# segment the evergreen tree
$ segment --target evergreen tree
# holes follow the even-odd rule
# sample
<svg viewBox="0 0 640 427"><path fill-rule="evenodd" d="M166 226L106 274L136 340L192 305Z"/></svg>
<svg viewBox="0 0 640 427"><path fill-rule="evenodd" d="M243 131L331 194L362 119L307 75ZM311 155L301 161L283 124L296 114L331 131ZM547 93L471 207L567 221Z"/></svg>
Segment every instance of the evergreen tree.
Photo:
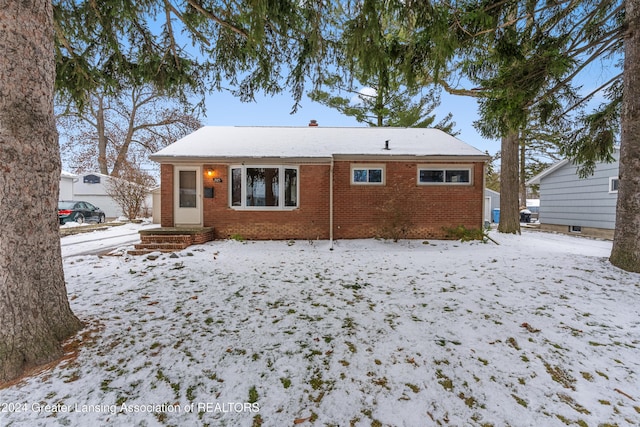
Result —
<svg viewBox="0 0 640 427"><path fill-rule="evenodd" d="M434 86L426 87L422 81L417 81L403 72L403 62L412 52L412 28L415 17L411 6L401 1L366 0L362 2L347 3L347 7L341 10L340 28L341 36L336 45L340 52L336 65L339 71L325 74L318 87L309 94L312 99L370 126L421 127L434 127L455 135L451 112L437 122L433 112L439 104L439 96Z"/></svg>
<svg viewBox="0 0 640 427"><path fill-rule="evenodd" d="M61 342L79 329L82 323L71 312L65 287L56 212L61 166L53 109L54 89L83 105L92 93L116 94L122 87L139 87L148 83L170 95L178 97L218 89L222 81L230 81L241 99L250 101L257 90L272 94L288 88L296 101L303 95L305 79L333 56L330 43L325 42L324 33L332 30L333 4L319 0L303 2L291 0L241 2L236 8L223 1L189 0L178 5L168 1L150 0L132 1L122 0L25 0L2 2L0 45L4 53L0 59L0 209L0 320L0 382L15 378L30 367L51 361L62 354ZM188 51L176 36L184 30L196 52Z"/></svg>

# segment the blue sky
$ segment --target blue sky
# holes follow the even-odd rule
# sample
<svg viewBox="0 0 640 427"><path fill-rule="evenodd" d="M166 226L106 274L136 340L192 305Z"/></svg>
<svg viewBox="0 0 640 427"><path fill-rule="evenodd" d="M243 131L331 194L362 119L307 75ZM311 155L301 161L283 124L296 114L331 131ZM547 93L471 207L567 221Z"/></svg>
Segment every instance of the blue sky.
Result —
<svg viewBox="0 0 640 427"><path fill-rule="evenodd" d="M206 117L201 118L205 125L220 126L307 126L310 120L317 120L319 126L332 127L365 126L351 117L345 116L334 110L312 101L306 95L301 101L302 107L294 114L289 114L294 103L292 97L287 93L274 97L256 96L256 102L244 104L227 91L213 93L207 96L206 105ZM473 127L473 121L478 118L476 100L470 97L454 96L443 93L441 97L442 101L436 112L436 120L442 119L449 111L453 114L453 119L456 123L456 129L460 131L458 138L480 150L487 151L493 155L500 149L500 141L483 139Z"/></svg>

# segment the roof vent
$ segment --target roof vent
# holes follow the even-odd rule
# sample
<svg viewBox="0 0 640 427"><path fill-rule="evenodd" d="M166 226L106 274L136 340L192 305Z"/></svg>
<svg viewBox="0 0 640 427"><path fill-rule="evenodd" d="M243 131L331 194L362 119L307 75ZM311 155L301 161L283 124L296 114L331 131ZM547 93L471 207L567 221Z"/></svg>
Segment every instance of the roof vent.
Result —
<svg viewBox="0 0 640 427"><path fill-rule="evenodd" d="M307 126L312 127L318 127L318 125L317 120L310 120L309 125Z"/></svg>
<svg viewBox="0 0 640 427"><path fill-rule="evenodd" d="M389 141L391 140L387 140L385 141L385 145L384 149L386 150L390 150L389 145Z"/></svg>

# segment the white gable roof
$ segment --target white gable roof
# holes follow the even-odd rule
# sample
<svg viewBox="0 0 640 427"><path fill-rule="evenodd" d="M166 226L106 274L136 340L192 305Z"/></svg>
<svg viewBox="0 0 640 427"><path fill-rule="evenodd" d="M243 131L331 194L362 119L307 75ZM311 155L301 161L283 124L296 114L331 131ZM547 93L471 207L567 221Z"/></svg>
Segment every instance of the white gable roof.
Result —
<svg viewBox="0 0 640 427"><path fill-rule="evenodd" d="M152 155L151 159L159 162L185 159L258 158L330 158L337 155L423 156L452 156L480 157L483 161L488 156L479 150L438 129L412 128L353 127L347 128L325 127L214 127L208 126L200 129L168 146ZM386 140L390 149L384 149Z"/></svg>

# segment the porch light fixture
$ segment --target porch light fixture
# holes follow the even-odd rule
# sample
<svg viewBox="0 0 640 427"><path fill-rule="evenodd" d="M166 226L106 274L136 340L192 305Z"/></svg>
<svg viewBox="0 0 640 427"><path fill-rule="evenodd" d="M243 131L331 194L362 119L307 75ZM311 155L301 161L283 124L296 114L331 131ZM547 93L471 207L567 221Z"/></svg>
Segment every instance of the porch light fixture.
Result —
<svg viewBox="0 0 640 427"><path fill-rule="evenodd" d="M206 175L211 178L213 178L215 175L215 169L211 168L207 168L206 171Z"/></svg>

